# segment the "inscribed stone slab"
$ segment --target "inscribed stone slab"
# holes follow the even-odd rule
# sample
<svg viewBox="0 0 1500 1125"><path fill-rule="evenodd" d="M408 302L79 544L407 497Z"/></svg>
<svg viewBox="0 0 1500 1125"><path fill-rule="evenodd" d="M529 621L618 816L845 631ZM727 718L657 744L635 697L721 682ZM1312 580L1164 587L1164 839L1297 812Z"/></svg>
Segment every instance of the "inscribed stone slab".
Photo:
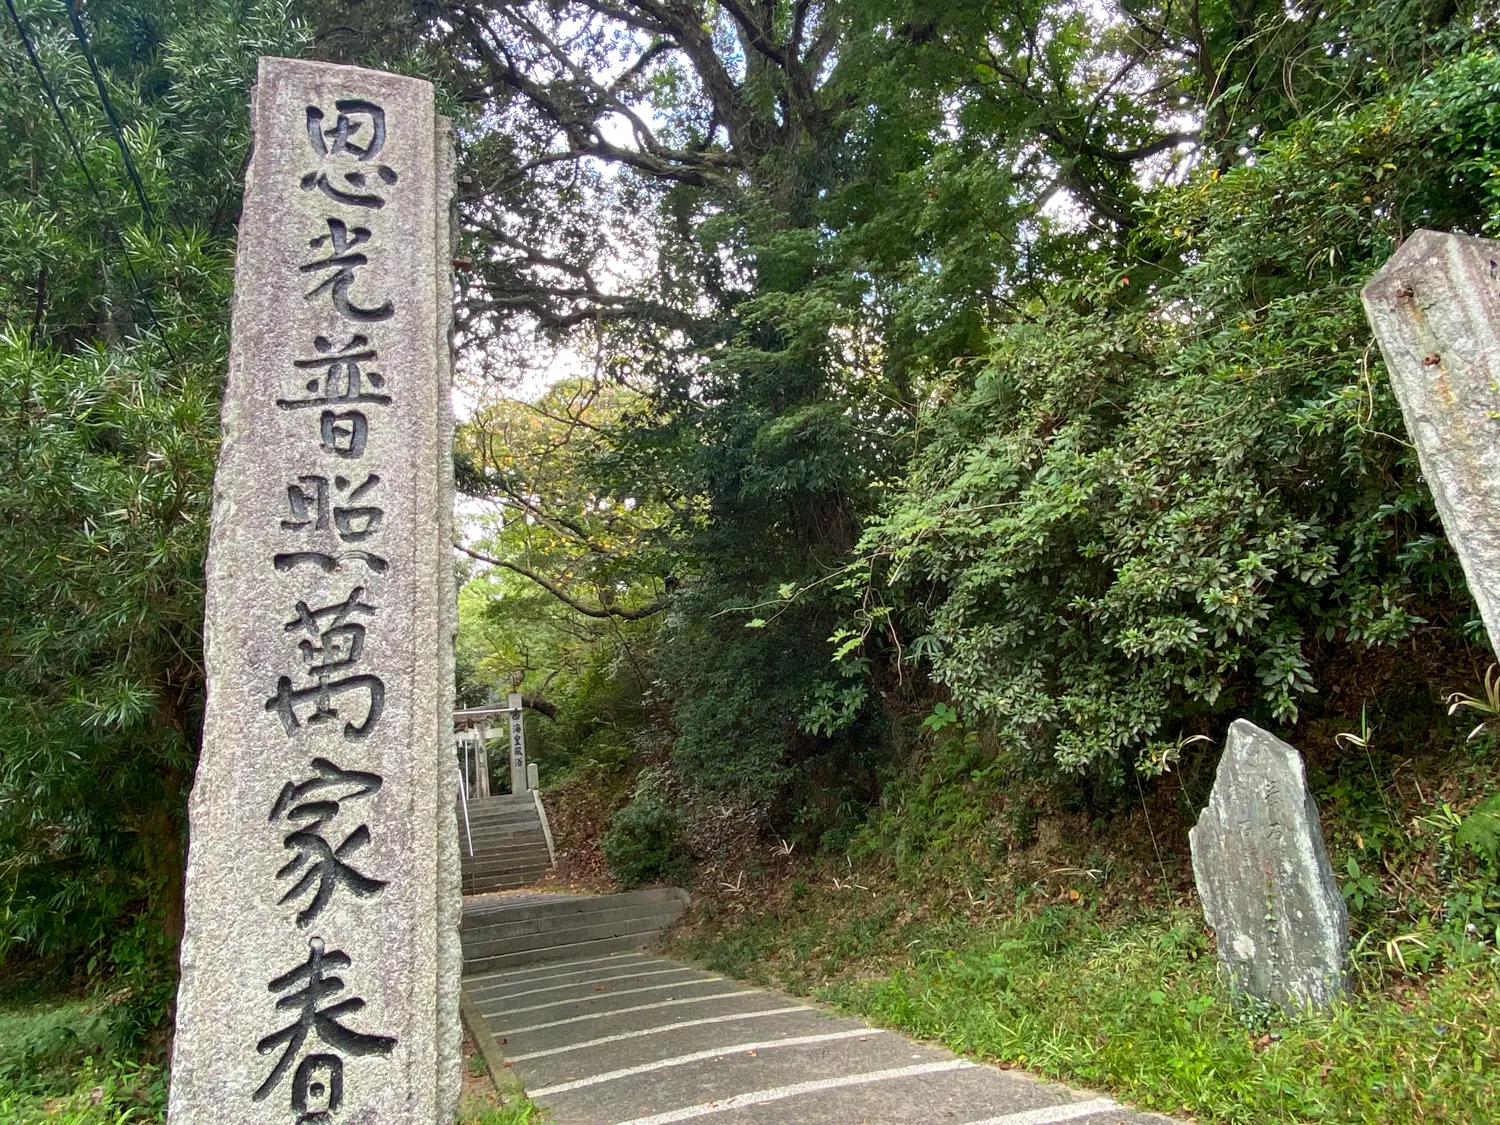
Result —
<svg viewBox="0 0 1500 1125"><path fill-rule="evenodd" d="M1493 646L1500 656L1500 382L1500 241L1422 230L1414 233L1361 292L1366 314L1378 338L1403 415L1448 538L1456 550Z"/></svg>
<svg viewBox="0 0 1500 1125"><path fill-rule="evenodd" d="M452 725L451 412L449 390L451 140L428 83L357 68L262 58L252 108L253 144L237 253L231 351L207 575L206 652L208 691L203 747L191 800L187 901L169 1113L173 1125L280 1125L316 1121L340 1125L448 1125L458 1085L458 870Z"/></svg>
<svg viewBox="0 0 1500 1125"><path fill-rule="evenodd" d="M1347 911L1326 855L1316 804L1306 784L1303 760L1296 749L1244 719L1232 723L1208 804L1189 835L1195 879L1207 923L1215 934L1219 956L1234 989L1283 1006L1325 1006L1344 988L1348 946Z"/></svg>

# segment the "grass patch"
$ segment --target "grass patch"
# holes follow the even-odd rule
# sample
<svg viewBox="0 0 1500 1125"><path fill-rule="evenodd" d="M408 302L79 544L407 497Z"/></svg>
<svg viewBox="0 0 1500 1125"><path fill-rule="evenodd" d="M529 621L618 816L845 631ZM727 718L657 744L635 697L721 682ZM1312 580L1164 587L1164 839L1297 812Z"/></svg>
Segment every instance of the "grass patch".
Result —
<svg viewBox="0 0 1500 1125"><path fill-rule="evenodd" d="M110 1028L102 999L77 997L38 999L33 988L22 994L12 990L0 1004L0 1121L10 1125L140 1125L164 1121L166 1103L166 1078L163 1069L111 1055Z"/></svg>
<svg viewBox="0 0 1500 1125"><path fill-rule="evenodd" d="M870 920L891 921L890 906L871 900L861 924L852 918L757 919L684 947L718 970L776 981L891 1028L941 1042L955 1051L1016 1065L1056 1079L1107 1089L1140 1107L1229 1123L1316 1122L1416 1123L1487 1120L1500 1100L1500 958L1490 946L1450 945L1445 968L1416 980L1380 983L1373 960L1351 999L1323 1017L1250 1010L1229 1003L1198 915L1170 908L1107 926L1085 907L1053 905L1002 921L889 925L882 940L871 935ZM838 980L818 986L816 977L843 956Z"/></svg>
<svg viewBox="0 0 1500 1125"><path fill-rule="evenodd" d="M51 1002L35 1002L0 1009L0 1082L23 1083L39 1088L67 1081L81 1059L88 1055L103 1056L108 1040L108 1028L96 1002L74 998Z"/></svg>
<svg viewBox="0 0 1500 1125"><path fill-rule="evenodd" d="M1473 956L1392 995L1367 991L1323 1016L1246 1011L1227 1002L1197 917L1184 913L1114 929L1103 929L1079 912L1053 907L1032 918L1007 923L958 950L921 950L910 967L881 980L845 983L823 991L824 997L880 1023L944 1042L953 1049L1017 1063L1049 1076L1112 1089L1142 1107L1192 1113L1226 1122L1415 1122L1483 1120L1500 1101L1500 1048L1495 1015L1500 997L1500 961L1491 950L1471 949Z"/></svg>
<svg viewBox="0 0 1500 1125"><path fill-rule="evenodd" d="M72 1071L65 1087L55 1079L40 1082L33 1079L0 1080L0 1120L9 1125L154 1125L165 1120L166 1096L166 1076L160 1068L138 1065L121 1060L106 1063L87 1055Z"/></svg>
<svg viewBox="0 0 1500 1125"><path fill-rule="evenodd" d="M518 1081L506 1084L500 1091L502 1105L474 1104L460 1107L456 1115L457 1125L542 1125L548 1120L550 1113L527 1098Z"/></svg>

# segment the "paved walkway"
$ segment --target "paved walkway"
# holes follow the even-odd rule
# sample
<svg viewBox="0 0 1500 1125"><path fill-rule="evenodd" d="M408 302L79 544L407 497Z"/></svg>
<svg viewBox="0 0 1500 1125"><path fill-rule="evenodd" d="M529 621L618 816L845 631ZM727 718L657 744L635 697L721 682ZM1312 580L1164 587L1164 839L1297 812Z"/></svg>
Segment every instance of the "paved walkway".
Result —
<svg viewBox="0 0 1500 1125"><path fill-rule="evenodd" d="M777 994L644 953L625 953L465 977L465 996L486 1020L500 1050L535 1101L551 1111L550 1125L661 1125L715 1116L714 1125L1059 1125L1147 1125L1168 1119L1138 1114L1112 1101L985 1065Z"/></svg>

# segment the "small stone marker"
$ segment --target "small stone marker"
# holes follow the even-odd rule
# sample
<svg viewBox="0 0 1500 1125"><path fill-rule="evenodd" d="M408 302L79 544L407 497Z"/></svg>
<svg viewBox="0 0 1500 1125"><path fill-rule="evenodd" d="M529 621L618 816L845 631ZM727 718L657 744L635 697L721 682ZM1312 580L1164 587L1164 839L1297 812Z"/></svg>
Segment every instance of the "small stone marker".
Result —
<svg viewBox="0 0 1500 1125"><path fill-rule="evenodd" d="M1285 1007L1326 1006L1345 986L1348 945L1347 911L1324 848L1317 807L1307 787L1302 758L1296 749L1244 719L1232 723L1208 805L1189 834L1195 880L1208 925L1212 928L1233 989Z"/></svg>
<svg viewBox="0 0 1500 1125"><path fill-rule="evenodd" d="M508 693L510 749L510 773L512 794L520 794L528 789L527 763L525 745L523 699L519 693Z"/></svg>
<svg viewBox="0 0 1500 1125"><path fill-rule="evenodd" d="M452 717L451 413L449 390L451 134L427 82L351 67L269 58L260 61L237 261L230 360L207 572L206 663L208 687L203 746L191 800L187 898L169 1112L171 1125L450 1125L459 1083L459 892Z"/></svg>
<svg viewBox="0 0 1500 1125"><path fill-rule="evenodd" d="M1500 241L1422 230L1415 232L1366 286L1361 294L1368 319L1378 339L1428 486L1432 491L1447 537L1454 546L1496 653L1500 655L1500 381Z"/></svg>

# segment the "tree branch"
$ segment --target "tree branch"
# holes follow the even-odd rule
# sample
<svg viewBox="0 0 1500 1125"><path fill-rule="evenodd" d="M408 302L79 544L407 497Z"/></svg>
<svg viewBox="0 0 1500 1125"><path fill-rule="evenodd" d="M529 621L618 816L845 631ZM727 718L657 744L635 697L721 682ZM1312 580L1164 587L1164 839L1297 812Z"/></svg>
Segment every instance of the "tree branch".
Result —
<svg viewBox="0 0 1500 1125"><path fill-rule="evenodd" d="M666 609L669 602L664 598L655 600L642 606L629 608L616 606L591 606L571 596L555 584L537 573L515 563L478 552L455 542L455 549L477 560L512 571L539 585L565 604L582 614L596 619L607 620L611 619L640 620L654 615Z"/></svg>

